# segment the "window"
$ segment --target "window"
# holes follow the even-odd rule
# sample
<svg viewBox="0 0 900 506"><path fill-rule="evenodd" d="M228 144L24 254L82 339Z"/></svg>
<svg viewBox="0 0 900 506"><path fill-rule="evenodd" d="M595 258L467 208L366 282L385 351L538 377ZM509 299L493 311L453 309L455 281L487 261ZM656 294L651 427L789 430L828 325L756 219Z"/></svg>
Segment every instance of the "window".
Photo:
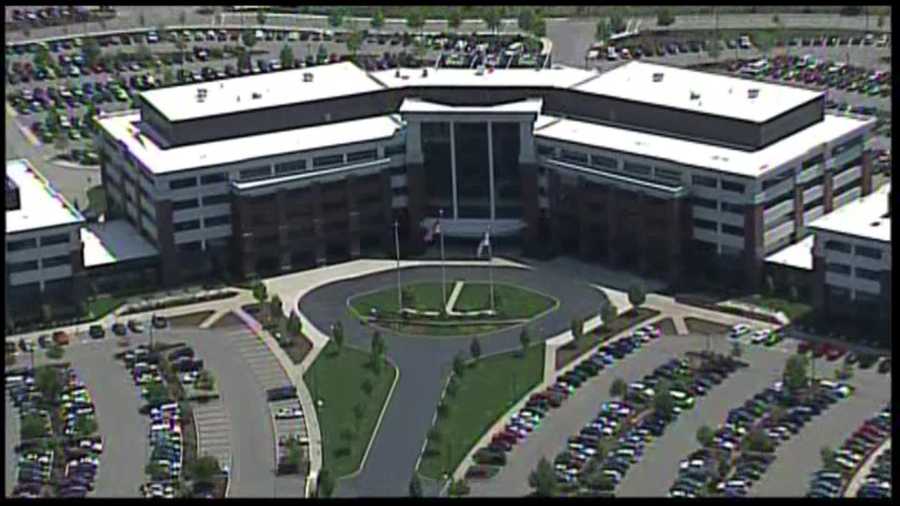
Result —
<svg viewBox="0 0 900 506"><path fill-rule="evenodd" d="M7 242L7 252L13 252L28 249L34 248L38 245L36 239L32 238L33 239L27 239Z"/></svg>
<svg viewBox="0 0 900 506"><path fill-rule="evenodd" d="M378 159L377 149L371 149L367 150L349 153L347 156L347 162L350 163L359 162Z"/></svg>
<svg viewBox="0 0 900 506"><path fill-rule="evenodd" d="M680 182L681 178L681 172L669 169L659 168L655 168L655 174L657 178L663 179L676 182Z"/></svg>
<svg viewBox="0 0 900 506"><path fill-rule="evenodd" d="M694 175L692 178L692 183L695 185L708 187L713 188L717 188L717 179L713 177L698 175Z"/></svg>
<svg viewBox="0 0 900 506"><path fill-rule="evenodd" d="M281 163L275 165L275 174L286 174L300 172L306 169L306 160L304 159L294 161Z"/></svg>
<svg viewBox="0 0 900 506"><path fill-rule="evenodd" d="M793 201L795 198L795 191L788 191L766 202L764 209L767 211L772 208L784 202L789 201Z"/></svg>
<svg viewBox="0 0 900 506"><path fill-rule="evenodd" d="M718 209L718 204L716 200L699 197L692 197L692 203L696 206L716 210Z"/></svg>
<svg viewBox="0 0 900 506"><path fill-rule="evenodd" d="M825 157L821 154L807 160L802 163L802 169L804 170L814 166L823 162Z"/></svg>
<svg viewBox="0 0 900 506"><path fill-rule="evenodd" d="M588 163L588 155L584 153L567 150L563 149L560 154L560 158L565 161L585 164Z"/></svg>
<svg viewBox="0 0 900 506"><path fill-rule="evenodd" d="M794 221L794 212L789 212L784 214L769 221L765 221L765 231L769 231L788 222Z"/></svg>
<svg viewBox="0 0 900 506"><path fill-rule="evenodd" d="M207 185L208 184L213 184L223 182L227 182L228 178L227 174L223 172L218 172L220 173L209 174L201 176L200 180L201 184Z"/></svg>
<svg viewBox="0 0 900 506"><path fill-rule="evenodd" d="M194 198L195 199L187 199L183 200L173 201L172 206L172 210L176 211L188 209L197 208L199 205L198 199Z"/></svg>
<svg viewBox="0 0 900 506"><path fill-rule="evenodd" d="M700 219L694 219L694 227L696 228L715 231L717 230L717 223L712 221Z"/></svg>
<svg viewBox="0 0 900 506"><path fill-rule="evenodd" d="M591 155L590 160L591 165L612 169L618 169L618 162L615 158L607 156L599 155Z"/></svg>
<svg viewBox="0 0 900 506"><path fill-rule="evenodd" d="M241 170L239 174L239 180L246 180L263 177L271 175L271 170L269 166L265 166L254 168Z"/></svg>
<svg viewBox="0 0 900 506"><path fill-rule="evenodd" d="M9 273L16 273L34 270L38 269L38 264L36 260L31 261L7 263L7 269Z"/></svg>
<svg viewBox="0 0 900 506"><path fill-rule="evenodd" d="M190 177L188 178L184 178L172 180L169 183L169 188L173 190L180 189L188 188L197 186L197 177Z"/></svg>
<svg viewBox="0 0 900 506"><path fill-rule="evenodd" d="M855 276L858 278L874 281L879 281L881 278L881 272L869 269L857 267L855 270Z"/></svg>
<svg viewBox="0 0 900 506"><path fill-rule="evenodd" d="M742 237L744 233L743 227L725 224L722 224L721 229L723 233L731 235L740 236Z"/></svg>
<svg viewBox="0 0 900 506"><path fill-rule="evenodd" d="M52 235L44 236L40 238L40 242L41 246L48 246L58 244L69 243L69 233L64 233L62 234L56 234Z"/></svg>
<svg viewBox="0 0 900 506"><path fill-rule="evenodd" d="M178 252L182 252L201 251L202 249L202 241L194 241L175 245Z"/></svg>
<svg viewBox="0 0 900 506"><path fill-rule="evenodd" d="M762 190L765 191L772 187L777 185L785 181L793 178L795 174L795 169L790 169L766 180L762 181Z"/></svg>
<svg viewBox="0 0 900 506"><path fill-rule="evenodd" d="M723 180L722 183L722 190L729 191L739 193L744 193L745 189L745 184L739 183Z"/></svg>
<svg viewBox="0 0 900 506"><path fill-rule="evenodd" d="M405 155L405 144L395 145L385 146L384 151L385 149L385 157Z"/></svg>
<svg viewBox="0 0 900 506"><path fill-rule="evenodd" d="M537 154L541 156L555 156L555 147L541 144L537 144Z"/></svg>
<svg viewBox="0 0 900 506"><path fill-rule="evenodd" d="M815 208L823 205L824 200L824 196L821 196L811 201L804 203L803 208L804 212Z"/></svg>
<svg viewBox="0 0 900 506"><path fill-rule="evenodd" d="M851 267L849 265L838 263L827 263L825 269L827 272L831 272L839 274L850 275L851 271Z"/></svg>
<svg viewBox="0 0 900 506"><path fill-rule="evenodd" d="M224 225L228 225L231 223L231 219L230 215L220 215L222 216L209 217L203 219L204 227L212 227Z"/></svg>
<svg viewBox="0 0 900 506"><path fill-rule="evenodd" d="M42 259L41 262L43 268L50 268L59 266L64 265L71 265L71 257L68 255L59 255L61 256L56 256Z"/></svg>
<svg viewBox="0 0 900 506"><path fill-rule="evenodd" d="M834 157L845 151L846 151L855 147L863 142L863 138L861 135L852 139L833 148L831 156Z"/></svg>
<svg viewBox="0 0 900 506"><path fill-rule="evenodd" d="M230 201L230 194L217 194L219 195L214 195L202 197L202 201L204 206L209 206L213 205L229 203Z"/></svg>
<svg viewBox="0 0 900 506"><path fill-rule="evenodd" d="M197 219L174 223L173 226L173 231L177 232L198 229L200 228L200 221Z"/></svg>
<svg viewBox="0 0 900 506"><path fill-rule="evenodd" d="M825 249L849 254L851 251L851 245L845 242L838 241L834 240L828 240L825 244Z"/></svg>
<svg viewBox="0 0 900 506"><path fill-rule="evenodd" d="M343 163L343 155L338 154L336 155L330 155L317 157L313 159L313 164L314 168L324 167L329 166L338 165Z"/></svg>
<svg viewBox="0 0 900 506"><path fill-rule="evenodd" d="M624 162L624 171L630 174L641 175L650 175L651 167L648 165L630 162Z"/></svg>
<svg viewBox="0 0 900 506"><path fill-rule="evenodd" d="M722 211L738 214L743 214L745 210L745 205L741 204L736 204L722 201L721 206Z"/></svg>
<svg viewBox="0 0 900 506"><path fill-rule="evenodd" d="M882 251L878 249L864 246L857 245L855 248L855 253L858 255L874 259L880 260L882 257Z"/></svg>
<svg viewBox="0 0 900 506"><path fill-rule="evenodd" d="M815 178L800 185L801 191L805 191L811 188L823 185L824 181L824 174L823 174Z"/></svg>

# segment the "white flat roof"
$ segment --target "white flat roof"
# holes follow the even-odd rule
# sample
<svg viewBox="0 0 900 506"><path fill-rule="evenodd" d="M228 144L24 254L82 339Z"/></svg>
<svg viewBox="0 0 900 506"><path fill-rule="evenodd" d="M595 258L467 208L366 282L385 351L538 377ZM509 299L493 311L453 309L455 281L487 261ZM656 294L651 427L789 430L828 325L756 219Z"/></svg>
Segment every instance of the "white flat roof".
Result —
<svg viewBox="0 0 900 506"><path fill-rule="evenodd" d="M813 259L812 250L814 243L815 235L809 235L800 241L775 252L766 257L766 262L776 264L807 270L813 270Z"/></svg>
<svg viewBox="0 0 900 506"><path fill-rule="evenodd" d="M142 100L150 104L172 122L251 110L326 99L374 91L382 89L380 85L368 77L365 72L349 62L246 76L210 82L190 84L152 90L141 93ZM198 89L207 89L205 101L197 102ZM304 76L307 72L313 76L312 82L304 82ZM253 99L254 94L259 94L259 98Z"/></svg>
<svg viewBox="0 0 900 506"><path fill-rule="evenodd" d="M678 109L761 123L823 95L823 93L799 88L668 66L633 61L602 74L597 78L575 87L579 91L604 95ZM759 89L758 98L748 99L748 89ZM664 75L660 82L654 82L652 76L660 72ZM691 99L691 93L699 94L699 99Z"/></svg>
<svg viewBox="0 0 900 506"><path fill-rule="evenodd" d="M65 198L62 194L56 191L49 182L33 168L27 160L20 159L6 161L6 175L15 182L19 190L20 209L7 211L5 215L6 227L6 234L18 233L38 229L82 223L86 220Z"/></svg>
<svg viewBox="0 0 900 506"><path fill-rule="evenodd" d="M885 242L890 242L891 234L891 218L886 216L888 208L891 184L887 183L880 187L869 195L845 205L815 220L807 226L807 228Z"/></svg>
<svg viewBox="0 0 900 506"><path fill-rule="evenodd" d="M124 220L114 220L101 223L92 223L80 230L81 239L84 246L83 251L84 264L86 268L95 267L140 258L152 257L159 255L157 249L135 230L131 224Z"/></svg>
<svg viewBox="0 0 900 506"><path fill-rule="evenodd" d="M724 173L754 178L764 175L766 171L777 167L832 139L848 134L874 120L865 121L848 117L825 115L824 120L776 142L760 150L749 152L692 141L570 119L563 119L545 124L539 129L535 127L535 136L565 142L572 142L599 148L668 160L672 162L720 171Z"/></svg>
<svg viewBox="0 0 900 506"><path fill-rule="evenodd" d="M134 112L130 114L108 116L99 120L100 125L116 139L124 142L131 153L155 174L161 174L194 168L223 165L252 159L308 150L375 140L393 136L400 128L398 121L390 115L313 126L270 133L235 138L162 149L149 138L139 134L135 136L137 129L133 124L140 120L140 113Z"/></svg>
<svg viewBox="0 0 900 506"><path fill-rule="evenodd" d="M476 69L442 68L438 69L428 68L427 76L423 78L421 69L400 69L398 78L396 69L371 72L370 75L389 88L401 88L415 86L463 87L472 86L525 87L546 87L569 88L588 79L599 77L599 73L555 64L552 68L539 70L522 68L486 70L480 75Z"/></svg>
<svg viewBox="0 0 900 506"><path fill-rule="evenodd" d="M398 112L403 113L480 113L485 114L508 113L525 113L540 114L543 104L543 99L526 99L515 102L503 104L487 106L451 106L432 102L415 98L405 98L401 104Z"/></svg>

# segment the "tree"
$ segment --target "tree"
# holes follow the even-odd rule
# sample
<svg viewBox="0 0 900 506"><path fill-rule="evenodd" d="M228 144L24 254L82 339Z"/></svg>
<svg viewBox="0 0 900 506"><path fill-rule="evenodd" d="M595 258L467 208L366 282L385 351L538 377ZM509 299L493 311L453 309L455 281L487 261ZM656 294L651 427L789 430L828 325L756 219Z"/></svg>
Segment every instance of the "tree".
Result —
<svg viewBox="0 0 900 506"><path fill-rule="evenodd" d="M622 398L626 395L627 391L627 384L625 380L620 377L616 377L613 381L610 387L610 396L617 398Z"/></svg>
<svg viewBox="0 0 900 506"><path fill-rule="evenodd" d="M20 431L22 439L32 439L42 437L47 433L45 421L42 417L35 415L25 415L22 420Z"/></svg>
<svg viewBox="0 0 900 506"><path fill-rule="evenodd" d="M421 9L413 7L409 10L405 20L408 28L412 31L418 31L424 26L425 20L424 16Z"/></svg>
<svg viewBox="0 0 900 506"><path fill-rule="evenodd" d="M422 486L418 474L414 472L411 480L409 486L409 493L410 497L422 497Z"/></svg>
<svg viewBox="0 0 900 506"><path fill-rule="evenodd" d="M544 37L546 34L546 21L543 15L538 12L532 22L531 33L537 37Z"/></svg>
<svg viewBox="0 0 900 506"><path fill-rule="evenodd" d="M164 480L168 477L168 473L165 467L161 464L156 461L151 461L146 465L144 470L147 475L154 481L159 481Z"/></svg>
<svg viewBox="0 0 900 506"><path fill-rule="evenodd" d="M356 423L356 429L359 433L359 428L362 421L365 415L365 407L362 403L358 403L353 406L353 413L354 419Z"/></svg>
<svg viewBox="0 0 900 506"><path fill-rule="evenodd" d="M93 417L82 417L77 420L75 426L75 430L76 434L82 437L86 437L91 435L95 433L98 429L98 425L96 421Z"/></svg>
<svg viewBox="0 0 900 506"><path fill-rule="evenodd" d="M412 309L416 306L416 301L414 293L411 288L407 287L403 287L401 291L401 295L403 306L407 308Z"/></svg>
<svg viewBox="0 0 900 506"><path fill-rule="evenodd" d="M459 8L452 8L449 13L447 21L448 27L452 30L458 30L461 25L462 17Z"/></svg>
<svg viewBox="0 0 900 506"><path fill-rule="evenodd" d="M249 69L252 65L251 61L251 57L249 53L245 48L241 47L238 56L237 60L239 68L245 69Z"/></svg>
<svg viewBox="0 0 900 506"><path fill-rule="evenodd" d="M715 433L713 429L707 425L704 425L697 429L696 437L699 444L703 447L707 447L711 445L715 437Z"/></svg>
<svg viewBox="0 0 900 506"><path fill-rule="evenodd" d="M328 17L328 21L330 26L335 28L339 27L344 24L344 19L347 13L345 9L340 7L331 11Z"/></svg>
<svg viewBox="0 0 900 506"><path fill-rule="evenodd" d="M267 300L269 296L266 285L260 281L256 279L253 283L251 287L253 298L260 304Z"/></svg>
<svg viewBox="0 0 900 506"><path fill-rule="evenodd" d="M494 6L490 6L485 9L483 16L484 21L490 31L496 33L500 26L503 13L500 7Z"/></svg>
<svg viewBox="0 0 900 506"><path fill-rule="evenodd" d="M257 21L259 25L265 25L266 19L266 14L265 9L261 8L257 10Z"/></svg>
<svg viewBox="0 0 900 506"><path fill-rule="evenodd" d="M280 61L283 68L290 68L293 64L294 58L294 54L292 48L286 43L282 48L280 54Z"/></svg>
<svg viewBox="0 0 900 506"><path fill-rule="evenodd" d="M162 383L155 382L149 384L147 387L147 393L145 397L148 405L154 406L165 403L169 401L168 393L165 387Z"/></svg>
<svg viewBox="0 0 900 506"><path fill-rule="evenodd" d="M470 345L470 352L473 359L477 362L481 355L481 348L479 340L477 338L473 338Z"/></svg>
<svg viewBox="0 0 900 506"><path fill-rule="evenodd" d="M539 497L552 497L557 495L558 488L558 484L553 467L546 457L542 457L538 463L536 469L530 473L528 480L530 485L535 491L535 495Z"/></svg>
<svg viewBox="0 0 900 506"><path fill-rule="evenodd" d="M363 381L361 385L362 392L369 398L374 390L374 385L371 380L367 376Z"/></svg>
<svg viewBox="0 0 900 506"><path fill-rule="evenodd" d="M179 24L183 27L186 23L186 13L183 9L182 11L180 11L178 16Z"/></svg>
<svg viewBox="0 0 900 506"><path fill-rule="evenodd" d="M215 390L215 378L210 370L204 368L199 374L196 381L196 388L203 390Z"/></svg>
<svg viewBox="0 0 900 506"><path fill-rule="evenodd" d="M374 330L371 343L371 349L372 355L374 360L381 357L385 350L385 344L383 338L378 330Z"/></svg>
<svg viewBox="0 0 900 506"><path fill-rule="evenodd" d="M383 11L380 7L376 9L370 22L372 28L378 30L382 28L384 24L385 20Z"/></svg>
<svg viewBox="0 0 900 506"><path fill-rule="evenodd" d="M731 356L737 358L741 357L742 355L742 350L743 348L741 342L735 340L732 344L731 352Z"/></svg>
<svg viewBox="0 0 900 506"><path fill-rule="evenodd" d="M609 327L612 321L616 318L617 314L617 308L609 300L601 307L601 311L600 311L602 323L605 327Z"/></svg>
<svg viewBox="0 0 900 506"><path fill-rule="evenodd" d="M449 380L446 387L446 394L451 398L455 396L459 389L459 385L460 381L458 380L456 375L452 375Z"/></svg>
<svg viewBox="0 0 900 506"><path fill-rule="evenodd" d="M806 387L809 381L808 376L807 359L802 355L796 354L788 358L783 373L783 380L786 388L793 393Z"/></svg>
<svg viewBox="0 0 900 506"><path fill-rule="evenodd" d="M773 449L773 442L766 432L761 428L756 428L747 437L747 446L752 451L770 453Z"/></svg>
<svg viewBox="0 0 900 506"><path fill-rule="evenodd" d="M756 33L754 38L755 40L755 44L757 47L764 55L769 56L770 51L774 44L775 37L772 31L768 30L761 30Z"/></svg>
<svg viewBox="0 0 900 506"><path fill-rule="evenodd" d="M459 377L462 377L465 371L465 363L461 353L457 353L454 357L452 367L454 374Z"/></svg>
<svg viewBox="0 0 900 506"><path fill-rule="evenodd" d="M59 396L62 390L62 385L56 369L48 366L37 369L35 377L35 384L45 399L53 403Z"/></svg>
<svg viewBox="0 0 900 506"><path fill-rule="evenodd" d="M91 66L95 65L101 53L98 41L95 37L88 37L84 42L82 48L82 55L86 65Z"/></svg>
<svg viewBox="0 0 900 506"><path fill-rule="evenodd" d="M777 25L781 22L780 18L778 14L774 14L772 18L772 22Z"/></svg>
<svg viewBox="0 0 900 506"><path fill-rule="evenodd" d="M663 8L657 11L657 26L668 26L674 24L675 18L670 8Z"/></svg>
<svg viewBox="0 0 900 506"><path fill-rule="evenodd" d="M522 354L523 358L527 353L527 350L530 345L531 339L529 332L527 327L523 327L520 333L520 343L522 347Z"/></svg>
<svg viewBox="0 0 900 506"><path fill-rule="evenodd" d="M470 488L464 479L458 480L452 480L451 484L448 491L449 496L454 497L458 497L468 495L470 492Z"/></svg>
<svg viewBox="0 0 900 506"><path fill-rule="evenodd" d="M46 350L46 354L49 359L56 360L60 359L64 356L65 352L64 348L58 344L54 343Z"/></svg>
<svg viewBox="0 0 900 506"><path fill-rule="evenodd" d="M836 460L836 456L834 450L827 446L823 446L820 450L820 454L822 461L823 468L827 470L834 470L838 468Z"/></svg>
<svg viewBox="0 0 900 506"><path fill-rule="evenodd" d="M657 386L655 393L654 392L653 404L655 412L660 416L669 416L673 411L674 405L674 401L671 395L669 384L665 381L661 381Z"/></svg>
<svg viewBox="0 0 900 506"><path fill-rule="evenodd" d="M289 336L295 337L299 337L302 333L302 321L296 311L291 311L287 321L287 332Z"/></svg>
<svg viewBox="0 0 900 506"><path fill-rule="evenodd" d="M330 471L328 468L323 468L318 475L317 488L317 497L324 498L331 497L335 487L335 483Z"/></svg>
<svg viewBox="0 0 900 506"><path fill-rule="evenodd" d="M355 61L359 50L361 46L363 41L363 37L362 33L358 31L353 31L350 35L347 41L347 47Z"/></svg>
<svg viewBox="0 0 900 506"><path fill-rule="evenodd" d="M624 12L618 8L614 8L609 17L610 29L612 34L623 32L627 27L627 23L625 19Z"/></svg>
<svg viewBox="0 0 900 506"><path fill-rule="evenodd" d="M169 85L174 82L175 78L174 74L171 68L167 66L163 71L163 85Z"/></svg>
<svg viewBox="0 0 900 506"><path fill-rule="evenodd" d="M251 49L255 45L257 41L256 36L254 31L249 29L243 31L241 36L241 40L243 44L246 48Z"/></svg>
<svg viewBox="0 0 900 506"><path fill-rule="evenodd" d="M519 10L518 15L518 26L520 30L531 33L536 16L534 9L530 7L524 7Z"/></svg>
<svg viewBox="0 0 900 506"><path fill-rule="evenodd" d="M646 300L646 294L644 288L641 284L634 284L629 287L628 292L628 297L629 303L633 306L633 310L637 310Z"/></svg>
<svg viewBox="0 0 900 506"><path fill-rule="evenodd" d="M278 294L274 294L269 301L270 311L271 318L275 321L278 321L284 318L283 307L283 302Z"/></svg>
<svg viewBox="0 0 900 506"><path fill-rule="evenodd" d="M335 322L332 326L332 337L336 343L338 353L341 351L344 343L344 335L342 326L341 322Z"/></svg>
<svg viewBox="0 0 900 506"><path fill-rule="evenodd" d="M191 469L191 474L194 481L206 484L211 484L214 477L221 472L218 461L215 457L208 455L204 455L195 461Z"/></svg>
<svg viewBox="0 0 900 506"><path fill-rule="evenodd" d="M716 37L709 42L707 50L707 54L716 62L721 53L721 45L722 43L720 38Z"/></svg>

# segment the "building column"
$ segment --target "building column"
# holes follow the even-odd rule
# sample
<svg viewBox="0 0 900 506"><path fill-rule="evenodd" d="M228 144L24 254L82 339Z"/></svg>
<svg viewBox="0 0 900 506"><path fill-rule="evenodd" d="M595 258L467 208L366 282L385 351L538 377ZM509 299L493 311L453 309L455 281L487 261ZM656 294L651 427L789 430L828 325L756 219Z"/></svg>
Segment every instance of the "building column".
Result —
<svg viewBox="0 0 900 506"><path fill-rule="evenodd" d="M647 242L650 214L647 207L649 203L649 196L642 192L638 192L637 201L639 212L639 229L637 235L638 259L638 272L642 275L648 274L649 262L647 257L648 245L648 240Z"/></svg>
<svg viewBox="0 0 900 506"><path fill-rule="evenodd" d="M871 193L873 189L873 178L872 155L870 150L863 150L862 157L861 180L861 196L865 196Z"/></svg>
<svg viewBox="0 0 900 506"><path fill-rule="evenodd" d="M489 180L490 216L491 221L496 220L495 197L494 165L493 156L493 148L492 125L492 121L487 121L488 151Z"/></svg>
<svg viewBox="0 0 900 506"><path fill-rule="evenodd" d="M745 287L755 291L760 285L762 273L762 258L764 250L764 223L763 218L764 204L755 204L748 206L745 212L745 219L744 228L745 232L744 257Z"/></svg>
<svg viewBox="0 0 900 506"><path fill-rule="evenodd" d="M618 257L616 245L620 220L620 210L618 200L617 192L615 188L611 186L607 186L606 196L608 200L607 213L607 239L606 243L607 249L607 256L610 267L614 267L618 265Z"/></svg>
<svg viewBox="0 0 900 506"><path fill-rule="evenodd" d="M795 229L793 233L793 240L800 240L804 225L803 218L803 207L804 203L803 196L803 192L800 187L795 184L794 193L794 219Z"/></svg>
<svg viewBox="0 0 900 506"><path fill-rule="evenodd" d="M324 229L322 197L323 192L321 182L311 185L310 190L313 212L313 229L315 240L314 252L316 264L320 266L327 262L327 250Z"/></svg>
<svg viewBox="0 0 900 506"><path fill-rule="evenodd" d="M555 171L548 171L548 185L549 202L550 206L549 210L550 232L551 235L550 240L552 254L555 256L561 253L561 246L562 242L560 216L559 210L561 206L560 197L561 193L561 184L559 174Z"/></svg>
<svg viewBox="0 0 900 506"><path fill-rule="evenodd" d="M457 174L455 150L455 122L451 121L449 123L451 155L451 174L452 196L452 217L454 220L459 219L458 206Z"/></svg>
<svg viewBox="0 0 900 506"><path fill-rule="evenodd" d="M274 196L275 198L276 222L278 227L279 259L279 267L281 271L291 271L291 255L290 238L288 232L288 224L285 218L286 214L286 200L285 196L286 192L283 188L276 191Z"/></svg>
<svg viewBox="0 0 900 506"><path fill-rule="evenodd" d="M539 248L539 212L538 199L537 168L535 164L524 164L520 163L519 168L521 187L522 215L526 225L523 238L523 253L527 256L531 256L535 254Z"/></svg>
<svg viewBox="0 0 900 506"><path fill-rule="evenodd" d="M684 258L682 253L686 224L685 212L687 208L681 198L673 198L667 204L672 219L669 226L668 235L668 252L669 264L667 270L667 280L670 286L677 287L681 280Z"/></svg>
<svg viewBox="0 0 900 506"><path fill-rule="evenodd" d="M576 180L576 188L575 192L576 204L576 208L579 216L578 227L578 233L579 257L583 260L587 261L591 259L593 246L591 227L591 221L587 218L591 215L588 194L588 189L586 181L584 177L578 176Z"/></svg>
<svg viewBox="0 0 900 506"><path fill-rule="evenodd" d="M833 170L826 170L824 174L823 189L823 214L827 214L833 211L834 207L833 202Z"/></svg>
<svg viewBox="0 0 900 506"><path fill-rule="evenodd" d="M353 175L349 175L346 179L346 184L345 189L349 215L348 224L349 253L351 258L358 258L360 255L360 231L358 202L356 189L360 185L359 178Z"/></svg>
<svg viewBox="0 0 900 506"><path fill-rule="evenodd" d="M425 213L426 188L425 181L426 175L422 163L407 165L408 202L407 209L407 247L410 254L421 254L425 250L424 236L420 225ZM390 246L389 251L394 252L393 227L390 231ZM394 222L390 222L391 228Z"/></svg>
<svg viewBox="0 0 900 506"><path fill-rule="evenodd" d="M157 235L158 239L157 244L160 254L161 274L163 286L167 287L177 285L179 281L179 269L174 241L174 233L172 221L172 208L170 200L162 200L156 202L156 219Z"/></svg>

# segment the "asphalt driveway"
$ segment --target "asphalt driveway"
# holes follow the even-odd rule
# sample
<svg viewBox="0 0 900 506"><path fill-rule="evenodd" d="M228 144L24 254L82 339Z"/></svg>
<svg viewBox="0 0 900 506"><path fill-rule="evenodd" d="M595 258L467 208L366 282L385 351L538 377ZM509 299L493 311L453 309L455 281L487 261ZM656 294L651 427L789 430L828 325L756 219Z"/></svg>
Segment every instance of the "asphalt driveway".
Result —
<svg viewBox="0 0 900 506"><path fill-rule="evenodd" d="M471 338L438 338L391 335L383 332L388 348L388 356L400 370L398 382L363 468L359 474L340 482L337 495L358 497L377 496L407 496L409 483L445 379L454 355L460 351L467 353ZM558 309L547 314L532 324L534 338L542 340L567 330L573 317L582 317L598 313L605 299L602 293L584 284L574 283L537 271L513 268L494 268L495 282L510 282L556 297L561 303ZM396 271L388 271L327 285L309 293L298 302L302 311L319 329L328 329L334 321L341 320L348 343L368 349L373 329L364 326L350 316L346 305L348 298L356 294L392 286L396 283ZM480 339L484 355L519 348L519 328L515 327L484 336ZM415 267L401 270L402 283L441 280L441 269L436 267ZM447 267L447 281L459 279L484 281L488 279L487 269L476 267Z"/></svg>

